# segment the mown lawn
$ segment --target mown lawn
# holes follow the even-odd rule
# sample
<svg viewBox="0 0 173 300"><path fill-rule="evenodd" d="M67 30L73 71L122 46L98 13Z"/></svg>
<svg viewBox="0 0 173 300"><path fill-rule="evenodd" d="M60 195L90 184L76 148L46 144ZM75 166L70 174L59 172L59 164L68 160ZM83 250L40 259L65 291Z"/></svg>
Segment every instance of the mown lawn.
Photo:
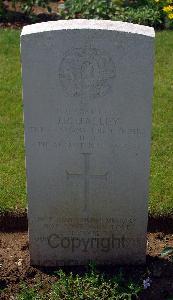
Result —
<svg viewBox="0 0 173 300"><path fill-rule="evenodd" d="M13 30L0 30L0 211L25 208L26 204L25 181L24 158L23 133L22 97L21 90L21 72L19 50L19 42L20 32Z"/></svg>
<svg viewBox="0 0 173 300"><path fill-rule="evenodd" d="M19 40L20 32L15 30L0 29L0 34L0 211L17 210L26 208L25 177L24 149L23 142L23 123L22 104L21 81L21 73L19 49ZM169 31L157 32L156 39L155 78L154 90L153 113L152 149L151 166L150 193L149 212L154 215L165 215L173 213L173 32Z"/></svg>
<svg viewBox="0 0 173 300"><path fill-rule="evenodd" d="M161 215L172 214L173 212L173 31L164 31L156 34L156 43L155 66L154 98L153 101L153 119L152 142L151 170L150 191L150 195L149 210L151 214Z"/></svg>

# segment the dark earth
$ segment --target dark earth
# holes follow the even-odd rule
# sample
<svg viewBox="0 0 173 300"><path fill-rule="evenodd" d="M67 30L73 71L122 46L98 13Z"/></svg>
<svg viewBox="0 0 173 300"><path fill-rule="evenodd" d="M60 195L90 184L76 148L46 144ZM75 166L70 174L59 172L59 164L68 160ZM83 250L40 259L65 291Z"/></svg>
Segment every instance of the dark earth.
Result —
<svg viewBox="0 0 173 300"><path fill-rule="evenodd" d="M28 243L28 235L26 230L22 232L0 232L0 239L0 299L5 300L14 300L16 293L20 292L21 283L24 282L30 286L42 281L42 289L47 292L50 288L52 283L58 280L54 272L57 269L30 266ZM143 291L139 299L142 300L158 300L171 299L170 296L173 296L173 264L169 257L163 258L159 255L165 246L173 246L173 232L168 232L166 226L164 232L154 232L154 225L150 225L152 232L148 232L147 260L147 264L144 266L127 266L122 268L122 269L126 275L134 279L141 280L141 282L149 276L152 281L151 285L148 289ZM71 272L82 274L87 270L83 267L63 268L66 273ZM98 269L112 275L119 271L121 267L103 267ZM24 223L23 230L27 224ZM15 223L13 223L15 229Z"/></svg>
<svg viewBox="0 0 173 300"><path fill-rule="evenodd" d="M59 12L59 7L64 1L60 0L56 1L50 1L49 5L51 8L51 13L48 13L47 9L37 6L33 7L32 16L28 16L22 11L21 6L22 1L20 2L15 1L15 8L13 5L13 1L10 1L6 0L2 2L5 4L5 8L7 13L5 20L0 17L0 28L4 28L21 29L23 26L28 25L34 23L50 21L55 21L59 19L60 19Z"/></svg>

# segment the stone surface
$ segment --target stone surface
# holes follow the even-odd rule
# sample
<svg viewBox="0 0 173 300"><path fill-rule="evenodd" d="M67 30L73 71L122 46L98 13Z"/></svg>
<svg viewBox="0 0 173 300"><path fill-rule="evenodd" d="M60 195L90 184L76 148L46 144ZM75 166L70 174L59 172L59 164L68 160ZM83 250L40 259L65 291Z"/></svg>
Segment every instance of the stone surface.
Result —
<svg viewBox="0 0 173 300"><path fill-rule="evenodd" d="M108 21L71 20L43 23L24 27L21 37L23 88L25 132L29 230L31 264L50 266L87 264L91 259L99 264L140 263L145 262L149 165L151 125L151 108L153 84L153 46L154 30L148 27L125 23Z"/></svg>

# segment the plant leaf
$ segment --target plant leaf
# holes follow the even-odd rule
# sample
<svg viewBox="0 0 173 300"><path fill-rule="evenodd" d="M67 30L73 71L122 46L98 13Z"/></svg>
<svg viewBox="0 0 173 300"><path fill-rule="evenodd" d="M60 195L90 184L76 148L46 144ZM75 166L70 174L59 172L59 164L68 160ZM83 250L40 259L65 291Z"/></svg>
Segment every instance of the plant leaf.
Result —
<svg viewBox="0 0 173 300"><path fill-rule="evenodd" d="M173 254L173 247L166 247L162 250L161 254L161 258L162 257Z"/></svg>

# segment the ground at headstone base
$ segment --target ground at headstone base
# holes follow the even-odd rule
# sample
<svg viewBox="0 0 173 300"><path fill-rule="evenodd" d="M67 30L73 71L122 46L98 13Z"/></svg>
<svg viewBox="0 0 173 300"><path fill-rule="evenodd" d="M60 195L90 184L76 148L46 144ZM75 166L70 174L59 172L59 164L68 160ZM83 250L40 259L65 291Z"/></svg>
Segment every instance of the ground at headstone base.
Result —
<svg viewBox="0 0 173 300"><path fill-rule="evenodd" d="M2 300L16 299L15 296L20 290L21 283L25 282L30 287L42 281L43 290L44 289L48 291L53 283L58 280L55 274L55 269L47 268L42 268L30 267L29 262L28 237L27 232L17 233L0 233L0 291L1 289L0 298ZM161 232L155 233L148 233L148 239L147 262L146 266L131 266L123 267L122 270L125 274L135 279L142 280L148 274L152 281L150 287L142 292L139 300L158 300L173 299L169 296L173 296L173 263L167 258L161 258L160 254L165 246L173 246L173 234L168 234ZM72 272L81 274L85 273L85 267L74 267L64 269L66 273ZM119 271L119 267L103 267L99 270L110 274L114 275Z"/></svg>

